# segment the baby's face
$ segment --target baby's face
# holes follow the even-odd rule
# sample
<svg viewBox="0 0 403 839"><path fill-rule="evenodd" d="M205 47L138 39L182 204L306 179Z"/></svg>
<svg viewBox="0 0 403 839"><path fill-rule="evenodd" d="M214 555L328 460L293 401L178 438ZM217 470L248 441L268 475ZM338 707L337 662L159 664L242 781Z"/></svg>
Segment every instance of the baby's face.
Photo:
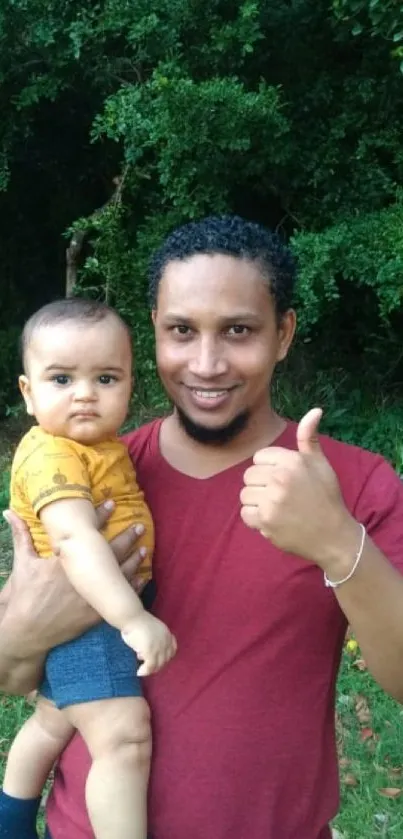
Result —
<svg viewBox="0 0 403 839"><path fill-rule="evenodd" d="M20 376L20 387L26 403L28 413L34 415L39 425L51 435L65 437L87 445L92 445L116 434L126 417L132 384L132 361L129 337L118 320L111 316L96 324L69 322L41 327L34 332L27 353L27 376Z"/></svg>

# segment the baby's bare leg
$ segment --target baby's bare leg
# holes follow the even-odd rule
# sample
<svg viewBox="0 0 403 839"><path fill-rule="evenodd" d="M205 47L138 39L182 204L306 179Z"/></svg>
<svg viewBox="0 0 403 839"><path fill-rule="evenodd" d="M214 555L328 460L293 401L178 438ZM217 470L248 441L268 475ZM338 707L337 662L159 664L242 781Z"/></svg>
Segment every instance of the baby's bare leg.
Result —
<svg viewBox="0 0 403 839"><path fill-rule="evenodd" d="M86 743L93 761L86 784L86 798L88 813L96 839L147 839L147 791L151 754L151 733L149 708L143 697L130 697L96 701L73 706L66 709L71 723L78 729Z"/></svg>
<svg viewBox="0 0 403 839"><path fill-rule="evenodd" d="M39 797L53 765L71 738L74 732L74 728L68 720L65 714L45 698L39 697L36 708L33 714L26 722L15 738L9 753L3 785L3 789L5 793L16 798L27 799Z"/></svg>

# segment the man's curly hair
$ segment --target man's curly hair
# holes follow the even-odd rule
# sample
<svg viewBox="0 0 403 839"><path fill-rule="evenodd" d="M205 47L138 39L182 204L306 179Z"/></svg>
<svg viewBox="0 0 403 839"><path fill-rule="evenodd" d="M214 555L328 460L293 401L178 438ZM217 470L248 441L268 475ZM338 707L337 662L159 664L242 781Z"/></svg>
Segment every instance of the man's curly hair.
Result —
<svg viewBox="0 0 403 839"><path fill-rule="evenodd" d="M149 268L149 301L154 308L157 303L159 283L166 267L171 261L184 261L198 254L224 254L258 263L274 301L277 318L281 317L291 305L296 278L296 264L291 252L277 233L269 230L257 223L246 220L238 216L225 215L207 217L199 221L188 223L172 232L152 257Z"/></svg>

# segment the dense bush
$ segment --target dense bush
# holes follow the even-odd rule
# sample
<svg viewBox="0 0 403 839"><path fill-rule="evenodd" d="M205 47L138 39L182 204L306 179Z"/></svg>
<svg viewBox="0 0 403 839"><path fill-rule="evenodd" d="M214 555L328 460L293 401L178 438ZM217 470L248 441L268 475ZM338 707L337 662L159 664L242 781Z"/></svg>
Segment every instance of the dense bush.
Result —
<svg viewBox="0 0 403 839"><path fill-rule="evenodd" d="M11 327L7 329L0 329L0 416L6 415L11 404L15 403L18 397L18 388L17 384L18 376L21 371L20 359L18 350L19 342L19 329L15 327Z"/></svg>
<svg viewBox="0 0 403 839"><path fill-rule="evenodd" d="M146 264L151 251L168 229L185 220L210 212L235 211L280 229L299 256L301 277L298 298L302 336L316 351L317 363L369 375L394 387L403 374L400 338L402 327L401 287L403 150L400 137L403 94L400 53L403 36L400 4L381 0L298 0L292 4L277 0L139 0L135 3L118 0L68 2L64 0L0 0L0 189L2 306L0 330L19 325L38 304L64 293L66 240L73 229L87 232L77 292L106 297L130 319L136 338L141 399L149 402L153 385L153 350L145 294ZM1 383L3 405L14 397L6 375ZM3 366L11 370L15 359L12 351Z"/></svg>

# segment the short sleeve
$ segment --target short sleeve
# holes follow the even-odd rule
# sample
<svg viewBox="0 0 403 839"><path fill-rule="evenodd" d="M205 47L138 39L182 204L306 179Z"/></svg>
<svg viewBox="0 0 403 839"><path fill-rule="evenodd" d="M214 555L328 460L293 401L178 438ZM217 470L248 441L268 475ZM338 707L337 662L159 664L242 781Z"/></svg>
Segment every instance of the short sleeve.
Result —
<svg viewBox="0 0 403 839"><path fill-rule="evenodd" d="M403 574L403 482L389 464L381 458L377 458L374 467L368 476L357 501L354 512L356 519L364 524L371 538L382 552L396 568Z"/></svg>
<svg viewBox="0 0 403 839"><path fill-rule="evenodd" d="M41 439L26 456L19 469L17 479L19 484L33 509L36 515L46 505L55 501L67 498L84 498L92 501L91 485L88 469L88 459L85 454L81 455L71 442L59 437L53 437L49 435Z"/></svg>

